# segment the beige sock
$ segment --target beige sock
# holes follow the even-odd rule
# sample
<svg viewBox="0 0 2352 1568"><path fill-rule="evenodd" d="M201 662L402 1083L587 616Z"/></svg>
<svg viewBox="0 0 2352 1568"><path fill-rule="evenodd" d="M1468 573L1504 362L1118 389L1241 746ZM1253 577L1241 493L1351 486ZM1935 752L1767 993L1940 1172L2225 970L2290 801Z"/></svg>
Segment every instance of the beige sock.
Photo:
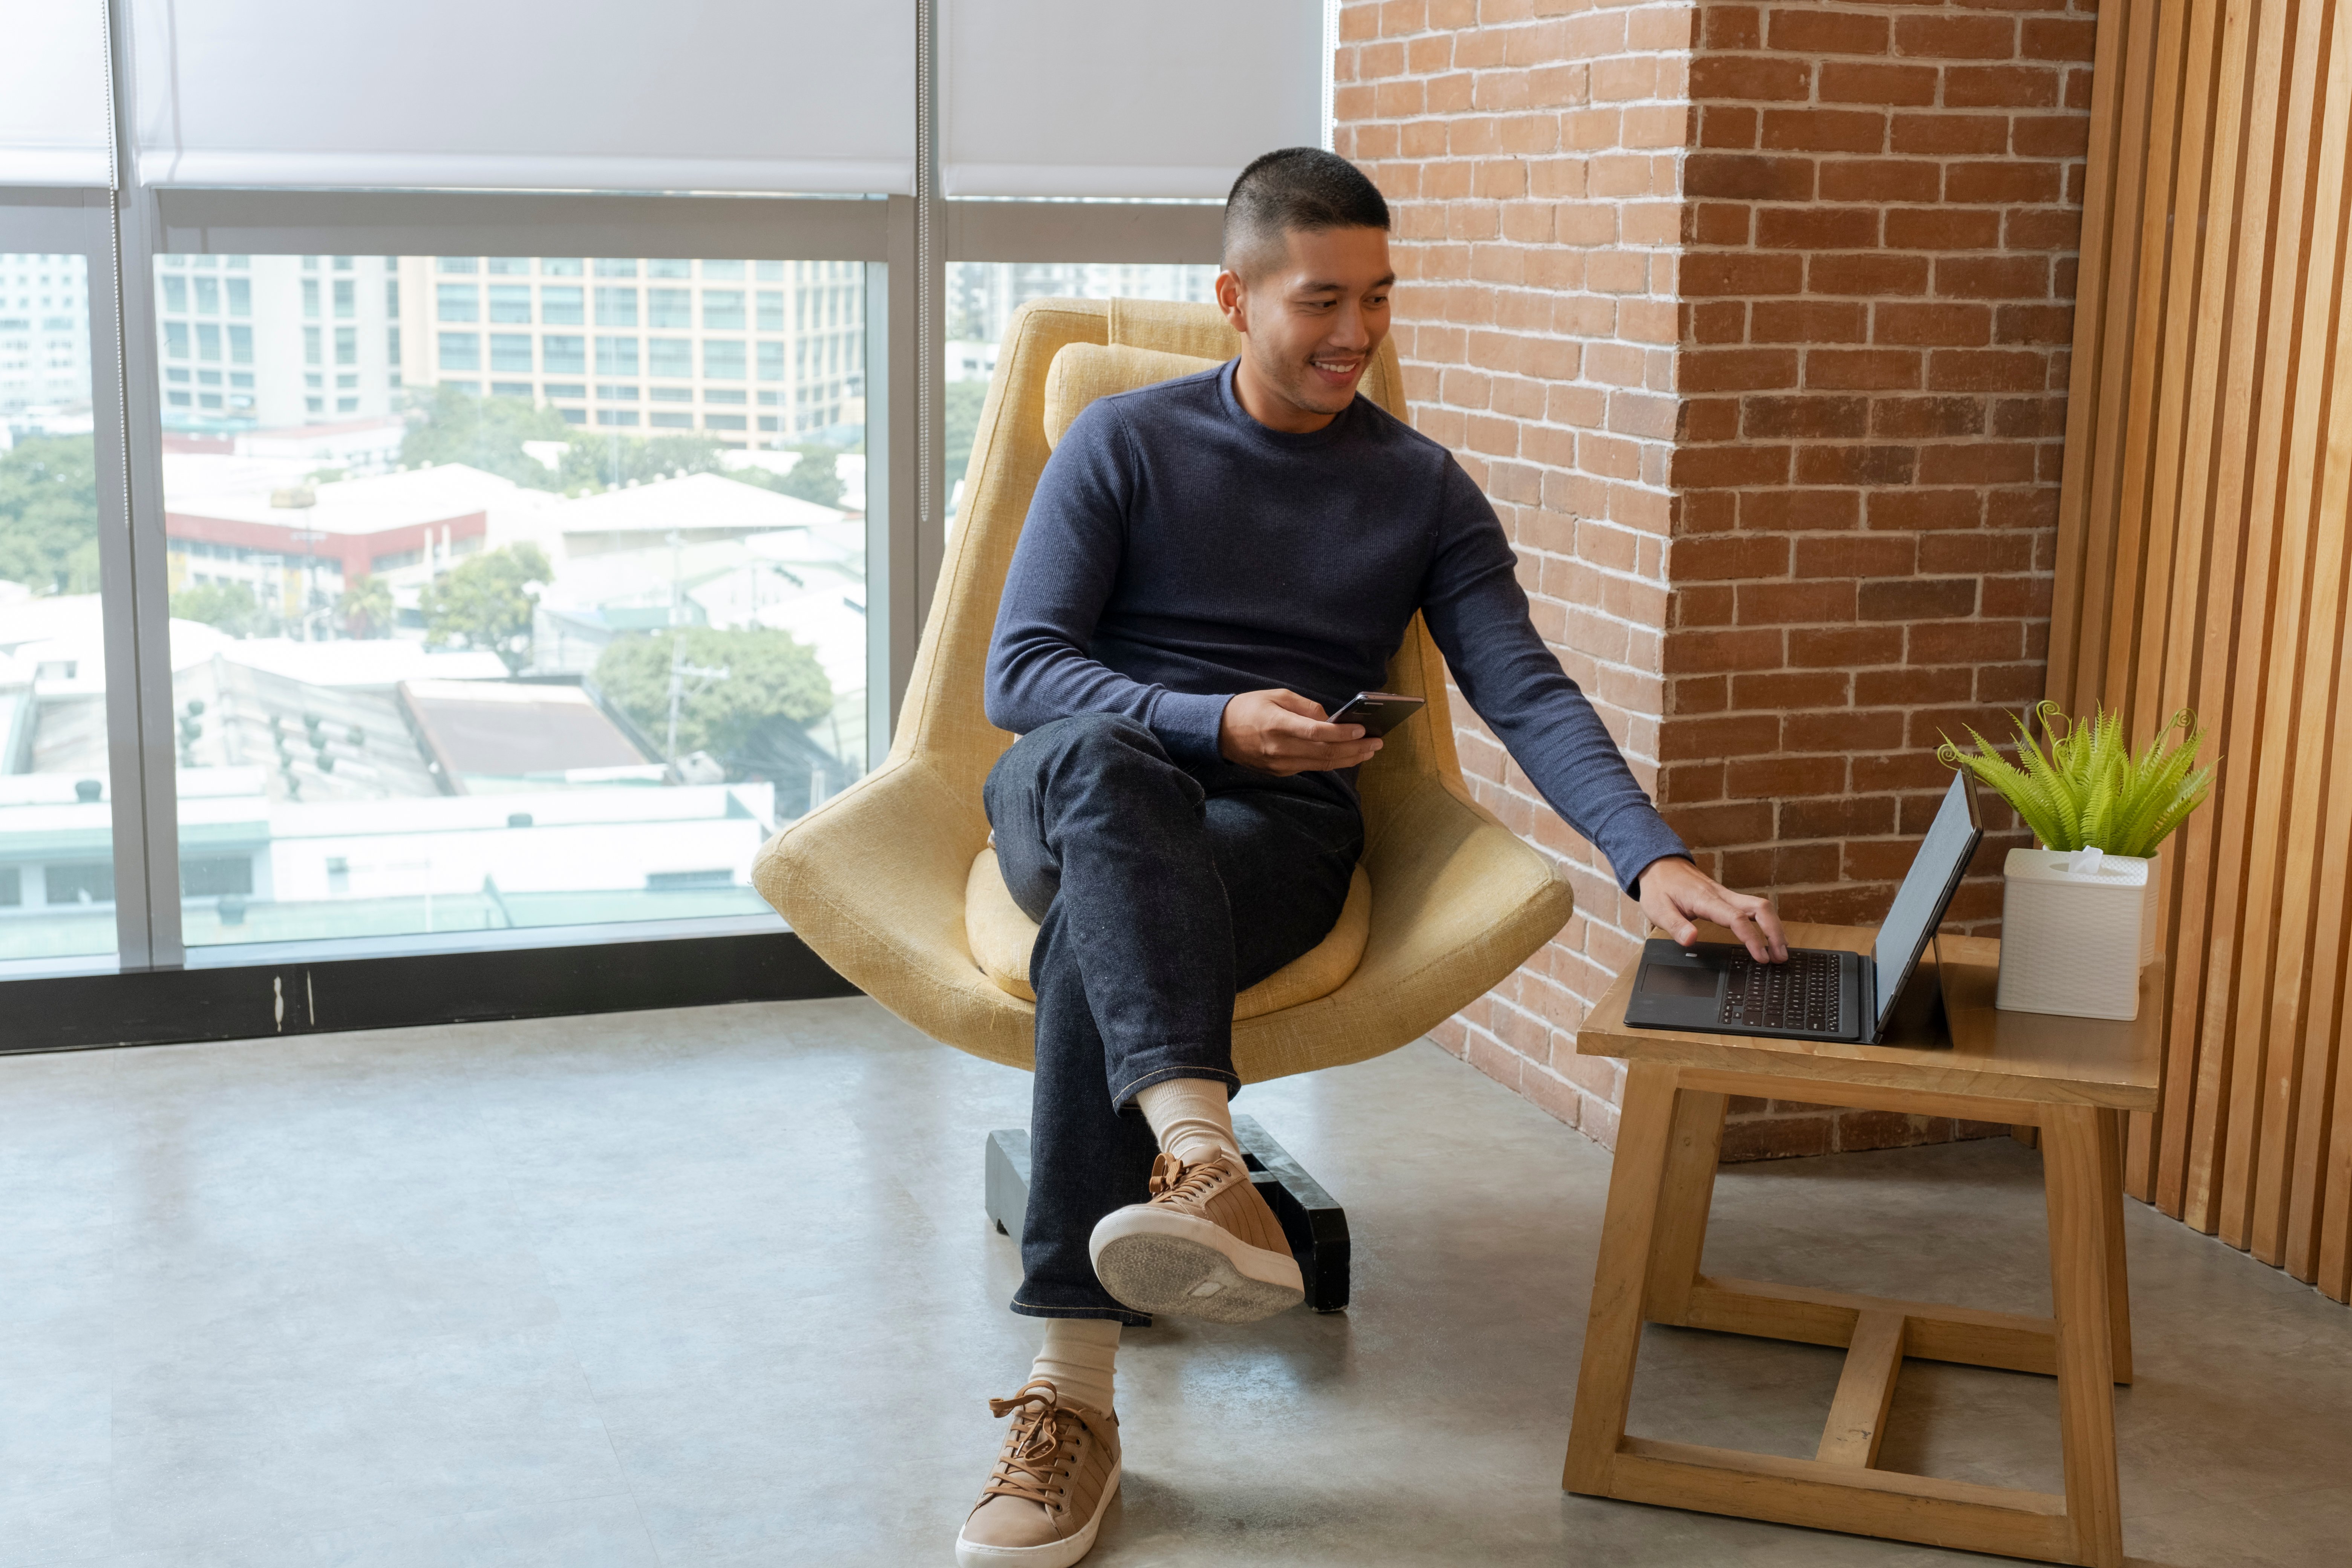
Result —
<svg viewBox="0 0 2352 1568"><path fill-rule="evenodd" d="M1139 1091L1134 1098L1164 1152L1187 1163L1195 1163L1221 1152L1237 1164L1244 1163L1232 1122L1227 1086L1220 1080L1179 1079L1160 1081Z"/></svg>
<svg viewBox="0 0 2352 1568"><path fill-rule="evenodd" d="M1107 1414L1113 1411L1115 1359L1122 1331L1121 1322L1107 1319L1047 1319L1044 1342L1033 1366L1031 1378L1051 1381L1062 1399Z"/></svg>

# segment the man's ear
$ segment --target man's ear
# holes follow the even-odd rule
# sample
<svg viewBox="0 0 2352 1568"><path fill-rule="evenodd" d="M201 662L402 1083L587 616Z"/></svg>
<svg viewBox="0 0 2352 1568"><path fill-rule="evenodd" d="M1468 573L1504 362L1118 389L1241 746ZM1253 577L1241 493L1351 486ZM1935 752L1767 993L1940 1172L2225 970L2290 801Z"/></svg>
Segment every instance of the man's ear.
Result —
<svg viewBox="0 0 2352 1568"><path fill-rule="evenodd" d="M1229 324L1238 332L1247 334L1246 310L1247 287L1235 272L1227 268L1220 271L1214 282L1214 293L1217 303Z"/></svg>

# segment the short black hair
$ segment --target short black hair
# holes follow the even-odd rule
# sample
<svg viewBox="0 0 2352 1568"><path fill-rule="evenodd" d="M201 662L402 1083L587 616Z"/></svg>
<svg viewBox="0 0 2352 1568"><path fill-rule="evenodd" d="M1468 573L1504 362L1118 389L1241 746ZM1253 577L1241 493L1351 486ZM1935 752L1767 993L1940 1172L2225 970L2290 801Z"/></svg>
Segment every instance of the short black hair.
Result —
<svg viewBox="0 0 2352 1568"><path fill-rule="evenodd" d="M1229 195L1223 225L1223 257L1225 268L1245 277L1264 261L1268 248L1278 248L1287 233L1349 227L1391 228L1390 207L1375 184L1349 161L1319 148L1292 147L1264 153L1242 170Z"/></svg>

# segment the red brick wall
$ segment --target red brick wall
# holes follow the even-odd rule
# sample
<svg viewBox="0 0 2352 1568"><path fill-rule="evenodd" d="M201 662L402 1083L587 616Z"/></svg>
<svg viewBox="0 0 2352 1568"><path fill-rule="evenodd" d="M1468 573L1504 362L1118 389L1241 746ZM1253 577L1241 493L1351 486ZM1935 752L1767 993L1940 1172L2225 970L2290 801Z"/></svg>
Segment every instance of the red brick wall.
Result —
<svg viewBox="0 0 2352 1568"><path fill-rule="evenodd" d="M1399 334L1418 424L1456 449L1513 531L1540 624L1707 867L1735 887L1772 890L1792 917L1866 921L1881 914L1946 775L1930 754L1941 731L1990 727L2041 692L2094 20L2083 1L1611 7L1528 0L1369 0L1342 7L1337 145L1378 179L1398 210ZM1573 1056L1573 1031L1643 929L1635 911L1465 712L1463 759L1481 800L1571 868L1580 913L1558 942L1439 1035L1443 1044L1606 1143L1614 1134L1615 1063ZM1883 1146L1982 1131L1901 1118L1756 1102L1735 1105L1727 1158ZM1999 883L1982 876L1963 891L1959 925L1996 919Z"/></svg>

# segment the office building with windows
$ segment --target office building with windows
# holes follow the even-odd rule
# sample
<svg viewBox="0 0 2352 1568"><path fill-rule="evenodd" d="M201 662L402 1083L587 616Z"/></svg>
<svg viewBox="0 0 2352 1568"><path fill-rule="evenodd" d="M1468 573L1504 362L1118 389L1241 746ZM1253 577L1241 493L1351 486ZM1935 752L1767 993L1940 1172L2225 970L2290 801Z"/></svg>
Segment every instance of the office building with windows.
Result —
<svg viewBox="0 0 2352 1568"><path fill-rule="evenodd" d="M400 343L399 375L408 386L445 385L493 396L522 398L554 409L571 425L648 435L695 432L736 447L856 443L865 423L864 269L852 262L606 258L409 257L399 263L400 294L410 311Z"/></svg>
<svg viewBox="0 0 2352 1568"><path fill-rule="evenodd" d="M88 406L89 399L89 316L85 258L76 255L44 253L0 253L0 424L8 414L40 408L57 412Z"/></svg>

